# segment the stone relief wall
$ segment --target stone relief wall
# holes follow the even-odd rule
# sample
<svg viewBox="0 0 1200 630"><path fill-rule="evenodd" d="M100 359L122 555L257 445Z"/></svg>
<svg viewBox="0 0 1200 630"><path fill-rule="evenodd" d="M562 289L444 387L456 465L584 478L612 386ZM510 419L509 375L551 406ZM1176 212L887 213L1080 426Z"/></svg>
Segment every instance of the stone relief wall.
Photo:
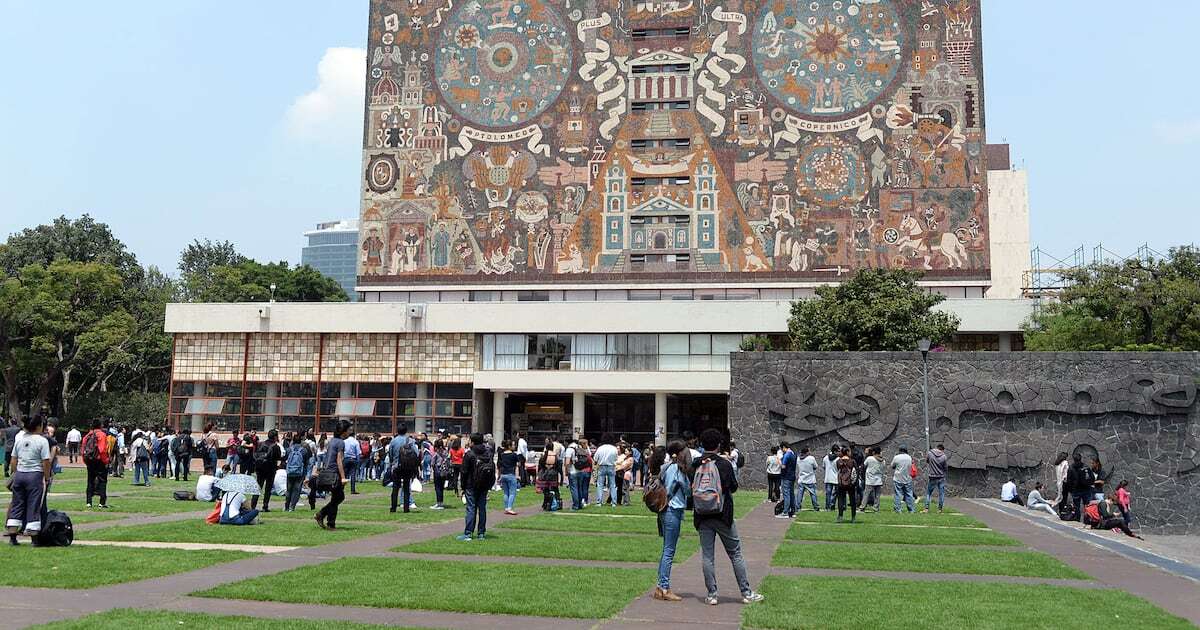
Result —
<svg viewBox="0 0 1200 630"><path fill-rule="evenodd" d="M1027 492L1040 479L1054 493L1053 461L1058 452L1083 453L1085 460L1097 454L1115 482L1129 479L1140 526L1157 531L1200 532L1200 513L1194 507L1200 496L1200 406L1196 402L1200 355L1184 353L932 353L929 362L929 418L932 443L944 443L950 457L949 492L962 496L998 496L1000 485L1012 474ZM925 443L922 409L922 365L919 353L777 353L734 353L728 418L732 436L749 453L751 462L743 478L755 485L766 483L763 463L771 445L784 441L809 448L819 457L833 444L881 445L888 459L903 445L921 461ZM924 474L917 484L923 492Z"/></svg>

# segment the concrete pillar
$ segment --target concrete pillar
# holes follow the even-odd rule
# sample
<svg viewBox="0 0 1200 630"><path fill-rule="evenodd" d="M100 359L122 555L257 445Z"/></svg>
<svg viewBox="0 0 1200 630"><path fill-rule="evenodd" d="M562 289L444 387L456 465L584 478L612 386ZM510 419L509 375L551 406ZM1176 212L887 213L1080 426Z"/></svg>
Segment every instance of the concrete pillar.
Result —
<svg viewBox="0 0 1200 630"><path fill-rule="evenodd" d="M572 429L573 437L578 438L584 436L585 424L585 412L586 394L583 392L573 392L572 415Z"/></svg>
<svg viewBox="0 0 1200 630"><path fill-rule="evenodd" d="M353 397L353 383L347 382L340 383L339 399L349 399ZM353 421L353 418L346 416L340 416L339 419L349 420Z"/></svg>
<svg viewBox="0 0 1200 630"><path fill-rule="evenodd" d="M491 432L496 443L498 444L504 439L505 431L505 400L506 394L502 391L493 391L492 416L492 425Z"/></svg>
<svg viewBox="0 0 1200 630"><path fill-rule="evenodd" d="M263 411L264 415L264 431L268 431L276 428L279 401L277 399L279 392L279 383L266 383L266 398L263 403L264 407Z"/></svg>
<svg viewBox="0 0 1200 630"><path fill-rule="evenodd" d="M189 427L193 432L202 432L204 425L204 416L201 414L192 414L190 417L190 427L179 426L180 431ZM202 381L194 382L193 397L206 397L206 383Z"/></svg>
<svg viewBox="0 0 1200 630"><path fill-rule="evenodd" d="M657 392L655 395L655 441L656 445L665 445L667 441L667 394L663 392Z"/></svg>
<svg viewBox="0 0 1200 630"><path fill-rule="evenodd" d="M425 383L420 383L416 385L416 395L415 410L416 414L415 429L417 433L429 431L428 422L427 418L432 415L432 403L429 399L429 384Z"/></svg>
<svg viewBox="0 0 1200 630"><path fill-rule="evenodd" d="M1011 333L1001 333L998 337L999 341L998 350L1002 352L1008 352L1012 351L1012 337Z"/></svg>

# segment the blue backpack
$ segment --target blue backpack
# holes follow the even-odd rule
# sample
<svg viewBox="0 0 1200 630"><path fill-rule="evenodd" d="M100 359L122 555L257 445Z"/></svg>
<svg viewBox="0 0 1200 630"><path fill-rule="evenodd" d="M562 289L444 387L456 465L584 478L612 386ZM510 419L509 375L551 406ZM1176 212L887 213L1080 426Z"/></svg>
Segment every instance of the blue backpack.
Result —
<svg viewBox="0 0 1200 630"><path fill-rule="evenodd" d="M288 476L300 476L304 474L306 447L302 444L294 444L289 448L286 463L286 471Z"/></svg>

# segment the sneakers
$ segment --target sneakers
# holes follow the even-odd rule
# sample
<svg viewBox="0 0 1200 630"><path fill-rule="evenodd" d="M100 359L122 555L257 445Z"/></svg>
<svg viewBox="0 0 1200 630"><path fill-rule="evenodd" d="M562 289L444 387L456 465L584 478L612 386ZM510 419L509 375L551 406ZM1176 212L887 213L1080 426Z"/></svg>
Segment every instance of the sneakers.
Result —
<svg viewBox="0 0 1200 630"><path fill-rule="evenodd" d="M484 540L486 539L486 535L483 533L481 533L477 535L476 540Z"/></svg>
<svg viewBox="0 0 1200 630"><path fill-rule="evenodd" d="M704 599L704 604L711 606L715 606L719 603L717 597L713 596L709 596Z"/></svg>
<svg viewBox="0 0 1200 630"><path fill-rule="evenodd" d="M461 534L461 535L456 536L456 540L462 542L468 542L472 541L472 537L470 536L465 534Z"/></svg>
<svg viewBox="0 0 1200 630"><path fill-rule="evenodd" d="M663 589L660 587L656 587L652 594L652 598L660 601L677 602L682 600L682 598L672 592L668 589Z"/></svg>
<svg viewBox="0 0 1200 630"><path fill-rule="evenodd" d="M325 530L329 529L325 522L323 517L319 513L313 518L321 529Z"/></svg>
<svg viewBox="0 0 1200 630"><path fill-rule="evenodd" d="M85 505L85 509L89 510L93 509L93 507L92 503L86 503Z"/></svg>
<svg viewBox="0 0 1200 630"><path fill-rule="evenodd" d="M779 519L786 519L791 518L789 515L781 513L774 516L774 518Z"/></svg>
<svg viewBox="0 0 1200 630"><path fill-rule="evenodd" d="M443 510L446 508L442 505L440 504L436 504L430 507L431 510Z"/></svg>
<svg viewBox="0 0 1200 630"><path fill-rule="evenodd" d="M505 509L503 513L507 515L517 515L517 512L513 510L509 509Z"/></svg>
<svg viewBox="0 0 1200 630"><path fill-rule="evenodd" d="M742 600L744 604L749 604L763 601L764 597L762 594L752 591L743 595Z"/></svg>

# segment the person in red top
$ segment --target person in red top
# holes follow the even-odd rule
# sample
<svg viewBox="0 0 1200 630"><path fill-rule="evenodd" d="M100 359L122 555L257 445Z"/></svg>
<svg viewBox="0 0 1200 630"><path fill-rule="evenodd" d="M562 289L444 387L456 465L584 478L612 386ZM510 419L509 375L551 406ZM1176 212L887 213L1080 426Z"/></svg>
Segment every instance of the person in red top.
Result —
<svg viewBox="0 0 1200 630"><path fill-rule="evenodd" d="M450 483L456 497L461 497L459 486L459 478L461 474L463 459L465 451L463 447L461 438L455 437L451 440L451 445L449 450L451 469Z"/></svg>
<svg viewBox="0 0 1200 630"><path fill-rule="evenodd" d="M99 495L101 509L108 509L106 488L107 484L107 473L110 460L110 452L108 446L108 435L104 427L105 423L100 418L92 421L92 429L81 439L81 454L87 470L86 499L86 507L90 510L93 506L93 495Z"/></svg>

